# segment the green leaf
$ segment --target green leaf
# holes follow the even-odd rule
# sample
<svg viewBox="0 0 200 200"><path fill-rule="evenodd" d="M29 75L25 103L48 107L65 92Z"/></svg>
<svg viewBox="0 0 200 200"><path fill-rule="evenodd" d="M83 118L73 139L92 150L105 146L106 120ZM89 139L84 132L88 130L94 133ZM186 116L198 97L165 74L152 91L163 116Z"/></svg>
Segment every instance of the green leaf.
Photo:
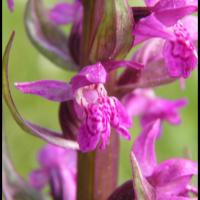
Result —
<svg viewBox="0 0 200 200"><path fill-rule="evenodd" d="M15 105L10 92L8 77L8 63L10 51L13 43L15 33L13 32L7 45L3 56L2 70L3 94L4 99L13 117L19 126L25 131L33 135L41 138L47 141L48 142L59 146L77 149L79 148L78 143L64 138L61 133L58 133L48 129L42 127L32 123L24 119L23 118L18 111Z"/></svg>
<svg viewBox="0 0 200 200"><path fill-rule="evenodd" d="M4 129L3 128L2 134L3 134L2 138L3 148L3 153L2 158L3 156L2 169L2 174L3 180L2 178L3 192L4 196L6 200L44 200L46 199L41 192L36 190L29 185L16 171L10 158L9 153L7 147L6 141L6 137Z"/></svg>
<svg viewBox="0 0 200 200"><path fill-rule="evenodd" d="M70 51L68 45L68 38L60 28L51 22L48 18L47 11L44 7L43 2L42 0L29 0L26 7L25 12L24 23L25 21L25 27L29 38L34 46L45 56L51 61L60 67L67 70L78 70L78 66L74 63L73 59L71 56Z"/></svg>

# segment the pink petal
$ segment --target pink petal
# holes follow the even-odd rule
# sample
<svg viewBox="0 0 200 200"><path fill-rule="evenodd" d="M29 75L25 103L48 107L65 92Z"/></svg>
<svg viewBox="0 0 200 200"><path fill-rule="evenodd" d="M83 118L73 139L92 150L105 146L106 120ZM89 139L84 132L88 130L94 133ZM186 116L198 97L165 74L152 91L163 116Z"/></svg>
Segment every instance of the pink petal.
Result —
<svg viewBox="0 0 200 200"><path fill-rule="evenodd" d="M106 82L107 74L107 73L103 66L100 62L96 63L96 64L84 67L77 75L72 78L70 83L71 83L73 90L76 90L82 87L92 84L104 83Z"/></svg>
<svg viewBox="0 0 200 200"><path fill-rule="evenodd" d="M116 98L114 98L115 100L116 107L119 118L119 123L122 125L127 126L125 127L130 128L132 125L132 121L128 114L127 113L126 109L125 108L120 101Z"/></svg>
<svg viewBox="0 0 200 200"><path fill-rule="evenodd" d="M190 160L178 158L173 158L175 159L172 159L164 161L161 163L156 167L155 168L153 173L150 178L150 180L151 184L157 187L172 187L170 186L171 184L174 189L177 187L182 187L182 189L186 187L186 186L189 182L190 181L192 176L198 173L197 163Z"/></svg>
<svg viewBox="0 0 200 200"><path fill-rule="evenodd" d="M186 188L186 186L191 179L191 176L184 176L182 177L177 179L171 182L170 182L163 186L155 186L156 188L158 198L159 196L162 197L163 195L170 196L168 197L173 196L180 195L180 197L182 193L185 192Z"/></svg>
<svg viewBox="0 0 200 200"><path fill-rule="evenodd" d="M131 140L131 136L128 130L125 126L121 125L119 125L116 127L115 128L119 135L121 135L123 138L127 140Z"/></svg>
<svg viewBox="0 0 200 200"><path fill-rule="evenodd" d="M155 6L154 5L158 2L160 1L158 0L145 0L145 4L149 7Z"/></svg>
<svg viewBox="0 0 200 200"><path fill-rule="evenodd" d="M66 165L65 168L64 166L62 170L61 168L61 173L62 183L61 187L62 187L63 196L63 200L74 200L76 199L76 195L77 185L76 187L77 182L74 177L74 173L73 175L69 170L66 169Z"/></svg>
<svg viewBox="0 0 200 200"><path fill-rule="evenodd" d="M195 48L190 38L183 37L185 38L177 38L177 40L173 41L166 41L166 42L163 49L163 54L165 61L166 66L170 75L173 77L179 77L188 78L191 72L197 65L197 53Z"/></svg>
<svg viewBox="0 0 200 200"><path fill-rule="evenodd" d="M151 98L155 97L154 96L154 94L153 90L149 89L137 89L132 92L126 95L122 100L124 106L126 110L128 115L131 117L140 116L144 114L144 112L148 110Z"/></svg>
<svg viewBox="0 0 200 200"><path fill-rule="evenodd" d="M149 39L153 37L159 37L165 39L173 39L174 37L173 35L168 28L164 25L156 18L154 13L147 17L143 18L135 25L133 33L133 36L135 36L134 45L136 45L141 42L145 40Z"/></svg>
<svg viewBox="0 0 200 200"><path fill-rule="evenodd" d="M138 62L145 65L146 69L149 65L150 68L152 64L151 63L158 61L161 59L163 59L162 51L159 50L162 49L164 45L165 40L160 38L152 38L154 39L149 39L149 40L144 42L141 46L133 55L132 60L135 60L133 61Z"/></svg>
<svg viewBox="0 0 200 200"><path fill-rule="evenodd" d="M19 83L15 83L16 88L20 90L22 92L26 94L33 94L39 96L40 96L49 100L54 101L62 102L70 100L73 97L71 87L70 85L66 83L61 81L45 80L40 80L42 81L29 82Z"/></svg>
<svg viewBox="0 0 200 200"><path fill-rule="evenodd" d="M198 5L198 4L197 0L160 0L155 6L153 9L157 18L159 20L164 24L167 26L171 26L175 24L177 21L185 16L193 13L197 11Z"/></svg>
<svg viewBox="0 0 200 200"><path fill-rule="evenodd" d="M162 195L164 194L160 195L161 196L156 199L159 200L172 200L173 197L173 199L174 200L197 200L197 198L193 198L191 199L191 197L186 197L178 196L174 196L172 197L171 195Z"/></svg>
<svg viewBox="0 0 200 200"><path fill-rule="evenodd" d="M157 120L145 126L140 134L136 139L134 143L132 151L133 151L139 163L141 169L144 176L149 176L153 173L154 169L157 165L157 161L155 151L155 142L157 138L160 133L160 122L161 121Z"/></svg>
<svg viewBox="0 0 200 200"><path fill-rule="evenodd" d="M48 175L46 171L44 170L39 169L37 170L32 171L30 175L29 176L29 182L31 186L38 190L40 190L44 188L48 181Z"/></svg>
<svg viewBox="0 0 200 200"><path fill-rule="evenodd" d="M183 24L183 25L187 30L189 34L191 39L195 44L197 43L198 37L198 21L197 16L190 15L192 16L187 16L182 19L181 21ZM198 45L196 45L194 45L196 46Z"/></svg>
<svg viewBox="0 0 200 200"><path fill-rule="evenodd" d="M157 98L156 98L149 101L148 107L146 110L146 112L144 112L141 121L142 125L144 126L150 122L156 120L156 119L165 120L170 123L174 125L176 125L180 124L181 120L181 118L178 111L179 111L179 109L187 105L187 100L185 99L172 100Z"/></svg>
<svg viewBox="0 0 200 200"><path fill-rule="evenodd" d="M43 168L48 168L48 166L53 166L58 164L60 165L61 163L65 166L72 171L76 168L76 151L72 149L68 148L63 148L55 145L49 144L47 144L41 149L38 155L38 160L40 164Z"/></svg>
<svg viewBox="0 0 200 200"><path fill-rule="evenodd" d="M80 127L77 139L78 143L80 147L80 149L82 152L86 152L90 151L95 150L97 145L100 140L100 132L96 134L90 134L90 133L87 127L84 124Z"/></svg>

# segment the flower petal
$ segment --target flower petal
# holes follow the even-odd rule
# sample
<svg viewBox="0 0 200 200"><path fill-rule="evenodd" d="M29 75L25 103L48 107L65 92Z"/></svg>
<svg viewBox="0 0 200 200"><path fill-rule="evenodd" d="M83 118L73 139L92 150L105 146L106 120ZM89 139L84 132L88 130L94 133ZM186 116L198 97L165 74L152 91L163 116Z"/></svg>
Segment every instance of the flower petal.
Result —
<svg viewBox="0 0 200 200"><path fill-rule="evenodd" d="M56 145L66 147L70 147L74 149L78 149L78 145L77 143L63 138L62 135L48 129L44 128L43 128L28 121L24 120L18 111L15 105L10 92L8 77L8 61L10 52L14 37L14 32L13 32L7 45L3 56L2 69L2 74L3 92L3 96L6 103L13 117L17 123L21 128L27 132L39 137L40 137L45 140Z"/></svg>
<svg viewBox="0 0 200 200"><path fill-rule="evenodd" d="M122 100L124 106L127 111L128 114L131 118L136 116L140 116L142 115L148 110L151 99L153 99L155 96L154 91L150 89L137 89L133 91L132 92L127 94Z"/></svg>
<svg viewBox="0 0 200 200"><path fill-rule="evenodd" d="M197 198L186 197L178 196L173 196L173 200L197 200ZM163 197L163 194L160 198L159 196L157 200L172 200L172 199L171 195L167 196L169 195L164 195Z"/></svg>
<svg viewBox="0 0 200 200"><path fill-rule="evenodd" d="M145 40L149 39L153 37L159 37L165 39L173 39L174 37L173 35L167 27L163 24L156 18L154 13L153 13L147 17L143 18L135 25L133 33L133 36L135 36L134 45L136 45Z"/></svg>
<svg viewBox="0 0 200 200"><path fill-rule="evenodd" d="M49 19L57 25L64 25L69 23L73 23L75 20L76 14L79 14L77 15L82 16L82 6L79 1L76 0L74 3L57 3L49 12Z"/></svg>
<svg viewBox="0 0 200 200"><path fill-rule="evenodd" d="M96 63L96 64L84 67L77 75L72 78L70 83L71 83L73 91L74 90L76 90L82 87L92 84L104 83L106 82L107 74L107 73L103 66L100 62Z"/></svg>
<svg viewBox="0 0 200 200"><path fill-rule="evenodd" d="M33 187L38 190L40 190L44 188L48 181L48 176L46 171L44 170L38 169L40 170L36 170L32 171L30 175L29 176L29 182L31 185Z"/></svg>
<svg viewBox="0 0 200 200"><path fill-rule="evenodd" d="M91 134L90 133L86 126L84 124L80 127L77 139L78 143L80 147L80 151L85 152L91 151L96 149L96 147L100 139L100 133L94 134L93 135Z"/></svg>
<svg viewBox="0 0 200 200"><path fill-rule="evenodd" d="M71 171L75 173L76 165L76 160L77 152L72 149L68 148L63 148L55 145L49 144L47 144L39 151L38 156L38 162L39 162L41 167L43 168L47 168L50 166L62 165L66 167Z"/></svg>
<svg viewBox="0 0 200 200"><path fill-rule="evenodd" d="M136 139L134 143L132 151L133 151L139 163L141 169L144 176L149 176L153 173L154 169L157 165L157 161L155 151L155 142L157 138L160 134L160 128L161 130L160 124L160 120L157 120L145 126L140 134Z"/></svg>
<svg viewBox="0 0 200 200"><path fill-rule="evenodd" d="M44 98L49 100L54 101L62 102L67 101L73 98L72 90L70 85L66 83L61 81L47 80L40 80L42 81L27 82L19 83L15 83L16 88L22 92L26 94L32 94L43 97Z"/></svg>
<svg viewBox="0 0 200 200"><path fill-rule="evenodd" d="M117 98L114 98L115 102L118 115L119 119L119 123L122 125L127 126L125 127L130 128L132 126L132 122L130 117L128 115L126 110L125 109L125 108Z"/></svg>
<svg viewBox="0 0 200 200"><path fill-rule="evenodd" d="M171 124L173 125L177 125L181 123L181 118L178 111L179 111L179 109L187 105L187 99L170 100L166 99L156 98L149 101L148 107L146 110L146 112L144 112L141 121L142 125L144 126L152 121L156 120L157 119L165 120Z"/></svg>
<svg viewBox="0 0 200 200"><path fill-rule="evenodd" d="M145 0L145 4L149 7L155 6L154 5L158 2L161 0Z"/></svg>
<svg viewBox="0 0 200 200"><path fill-rule="evenodd" d="M184 78L188 78L193 70L196 68L198 60L197 55L197 53L192 43L193 42L186 39L184 40L188 42L186 43L185 41L185 44L181 42L177 41L178 42L166 41L166 42L163 49L163 54L165 62L168 72L172 77L177 78L183 77Z"/></svg>
<svg viewBox="0 0 200 200"><path fill-rule="evenodd" d="M161 0L154 6L153 10L155 13L155 15L157 18L159 20L164 24L167 26L171 26L175 24L177 21L185 16L193 13L197 11L198 5L198 1L196 0Z"/></svg>
<svg viewBox="0 0 200 200"><path fill-rule="evenodd" d="M64 166L62 170L61 168L61 173L60 177L62 181L61 184L63 195L62 193L63 197L62 199L65 200L75 200L76 198L76 192L77 188L76 183L77 185L76 181L77 182L75 178L72 173L68 170L64 169L66 168Z"/></svg>
<svg viewBox="0 0 200 200"><path fill-rule="evenodd" d="M187 16L182 19L181 21L183 24L183 25L187 30L189 34L191 39L196 45L194 46L197 46L198 34L198 21L197 16L196 16L190 15L192 16Z"/></svg>
<svg viewBox="0 0 200 200"><path fill-rule="evenodd" d="M163 186L157 186L156 189L158 198L159 196L162 197L164 193L165 196L175 196L184 193L186 189L186 186L191 179L191 176L184 176L179 178L178 178L175 180Z"/></svg>
<svg viewBox="0 0 200 200"><path fill-rule="evenodd" d="M29 38L35 47L45 56L51 61L53 62L64 69L71 70L76 70L79 68L78 67L74 62L70 54L70 51L68 47L68 37L64 34L65 33L49 20L45 9L42 0L29 0L25 11L25 25L27 33L29 37Z"/></svg>
<svg viewBox="0 0 200 200"><path fill-rule="evenodd" d="M194 175L198 173L198 170L197 163L193 161L185 159L177 158L173 158L175 159L171 159L164 161L161 163L156 167L155 168L153 173L150 179L152 184L158 186L165 186L171 182L172 182L182 177L190 176Z"/></svg>

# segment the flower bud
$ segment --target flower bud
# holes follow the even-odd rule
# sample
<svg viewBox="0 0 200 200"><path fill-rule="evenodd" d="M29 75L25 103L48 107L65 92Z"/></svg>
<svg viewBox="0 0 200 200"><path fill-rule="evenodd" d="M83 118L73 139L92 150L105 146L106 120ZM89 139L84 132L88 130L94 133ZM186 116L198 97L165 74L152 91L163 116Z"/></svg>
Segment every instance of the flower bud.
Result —
<svg viewBox="0 0 200 200"><path fill-rule="evenodd" d="M108 1L104 0L92 0L88 1L84 0L83 3L84 9L83 26L83 30L81 60L82 64L93 63L97 61L102 61L111 60L116 59L115 60L124 58L127 54L132 46L133 40L132 32L133 28L134 22L132 11L128 4L126 0L112 0Z"/></svg>

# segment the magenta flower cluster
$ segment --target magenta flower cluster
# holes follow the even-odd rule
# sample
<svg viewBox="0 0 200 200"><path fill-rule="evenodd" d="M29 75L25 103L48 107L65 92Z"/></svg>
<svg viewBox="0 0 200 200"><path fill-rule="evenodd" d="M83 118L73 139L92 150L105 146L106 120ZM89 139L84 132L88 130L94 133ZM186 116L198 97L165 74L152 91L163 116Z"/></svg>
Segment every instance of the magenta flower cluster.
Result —
<svg viewBox="0 0 200 200"><path fill-rule="evenodd" d="M172 125L177 125L181 123L179 111L188 104L186 99L175 100L158 97L153 91L153 87L188 78L197 65L197 17L191 14L197 12L197 0L145 0L146 7L130 7L126 0L122 1L132 18L132 26L130 30L131 39L129 44L124 49L126 38L120 38L122 32L120 28L124 22L118 26L120 16L116 17L116 43L110 54L109 45L105 33L95 38L93 35L100 23L96 14L98 23L94 25L95 31L91 33L90 37L94 37L90 45L93 50L89 61L85 65L81 60L81 44L89 39L85 35L83 24L85 18L84 1L74 0L73 3L60 2L48 11L45 19L50 23L52 27L59 28L68 24L72 25L70 36L66 40L56 41L56 36L62 37L58 34L53 37L49 36L42 28L43 21L39 18L34 18L32 25L35 29L35 33L30 32L30 28L27 24L29 36L36 47L48 58L58 64L58 60L72 66L68 68L78 71L69 82L54 80L43 80L27 82L16 82L14 87L25 94L32 94L48 100L60 103L62 110L62 105L67 105L61 113L60 122L64 127L61 135L50 130L31 123L25 120L21 122L36 135L50 142L42 148L38 155L39 168L33 171L30 175L29 184L39 192L49 184L52 198L56 200L75 200L77 196L77 189L78 169L77 154L106 149L110 144L111 134L117 134L127 140L131 141L131 134L129 130L132 126L133 118L138 117L141 125L141 132L134 141L131 153L132 180L114 191L109 200L119 199L172 200L186 200L193 199L191 195L198 196L197 188L190 184L193 175L197 175L197 163L186 158L171 158L158 164L155 151L155 144L158 138L162 138L162 124L166 122ZM29 0L27 9L34 14L37 5L34 0ZM115 78L112 90L108 88L112 80L112 76L120 67L122 71ZM124 59L128 52L140 44L129 61ZM14 7L13 2L8 0L8 7L12 11ZM127 187L129 183L134 187Z"/></svg>

